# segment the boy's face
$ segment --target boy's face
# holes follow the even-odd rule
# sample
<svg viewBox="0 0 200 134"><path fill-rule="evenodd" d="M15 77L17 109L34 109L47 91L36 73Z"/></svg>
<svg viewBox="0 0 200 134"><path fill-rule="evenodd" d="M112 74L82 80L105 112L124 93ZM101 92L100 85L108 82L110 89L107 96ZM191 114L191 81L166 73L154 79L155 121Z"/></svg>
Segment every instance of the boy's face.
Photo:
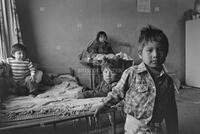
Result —
<svg viewBox="0 0 200 134"><path fill-rule="evenodd" d="M164 63L166 56L166 50L162 47L160 46L163 46L158 43L153 41L151 42L150 40L144 47L142 51L139 54L139 56L142 60L147 66L152 67L154 68L159 67Z"/></svg>
<svg viewBox="0 0 200 134"><path fill-rule="evenodd" d="M25 52L21 51L17 51L12 55L14 56L16 60L20 61L24 60L25 56Z"/></svg>
<svg viewBox="0 0 200 134"><path fill-rule="evenodd" d="M99 38L99 42L104 42L106 39L107 38L103 35L100 35Z"/></svg>
<svg viewBox="0 0 200 134"><path fill-rule="evenodd" d="M115 81L116 79L117 74L113 72L113 71L108 68L105 68L103 71L103 77L104 81L108 82L106 83L111 83Z"/></svg>

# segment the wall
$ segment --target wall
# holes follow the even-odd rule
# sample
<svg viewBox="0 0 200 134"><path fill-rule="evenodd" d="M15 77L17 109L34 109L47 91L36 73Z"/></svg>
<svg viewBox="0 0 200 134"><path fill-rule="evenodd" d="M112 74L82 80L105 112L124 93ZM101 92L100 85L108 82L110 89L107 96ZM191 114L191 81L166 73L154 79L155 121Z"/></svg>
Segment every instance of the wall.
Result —
<svg viewBox="0 0 200 134"><path fill-rule="evenodd" d="M184 11L192 6L191 2L180 0L151 0L151 6L152 8L151 13L138 13L136 10L136 0L17 0L17 7L19 14L20 23L22 30L23 39L28 48L30 57L36 62L40 64L43 68L51 72L60 73L67 72L69 67L72 67L83 82L88 83L89 74L83 72L85 67L80 64L78 58L78 54L80 54L83 49L85 49L89 42L95 38L96 33L100 30L105 30L108 34L114 48L115 47L120 44L128 44L132 47L130 56L131 56L136 60L138 60L136 48L138 39L139 30L144 26L148 24L152 24L163 30L169 38L170 46L169 55L166 62L169 71L176 73L179 78L184 82L185 68L184 51L185 47L184 40L184 24L181 18ZM154 10L155 6L160 8L159 13Z"/></svg>

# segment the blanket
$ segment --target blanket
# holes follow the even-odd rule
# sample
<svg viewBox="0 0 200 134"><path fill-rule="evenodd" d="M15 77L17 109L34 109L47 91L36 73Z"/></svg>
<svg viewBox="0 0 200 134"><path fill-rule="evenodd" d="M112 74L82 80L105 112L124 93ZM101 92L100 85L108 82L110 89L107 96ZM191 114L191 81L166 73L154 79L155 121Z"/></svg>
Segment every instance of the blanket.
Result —
<svg viewBox="0 0 200 134"><path fill-rule="evenodd" d="M68 75L65 75L58 78L62 80L62 83L48 88L44 93L42 93L35 97L29 96L10 96L4 100L3 105L5 105L5 109L0 109L0 114L1 122L13 121L14 120L16 121L21 120L37 118L48 116L57 116L61 117L66 116L77 115L86 113L92 109L90 108L97 104L103 99L101 98L100 98L79 99L79 95L80 97L82 92L82 87L78 85L76 80L72 76Z"/></svg>

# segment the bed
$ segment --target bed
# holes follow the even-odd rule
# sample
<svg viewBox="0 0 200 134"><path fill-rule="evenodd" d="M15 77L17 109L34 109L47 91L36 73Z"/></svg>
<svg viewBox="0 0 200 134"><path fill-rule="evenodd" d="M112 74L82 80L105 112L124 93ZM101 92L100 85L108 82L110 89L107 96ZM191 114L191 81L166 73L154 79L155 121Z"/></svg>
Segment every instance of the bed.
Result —
<svg viewBox="0 0 200 134"><path fill-rule="evenodd" d="M102 99L102 97L84 99L80 99L81 93L83 87L79 85L76 79L68 74L65 75L61 75L56 79L61 81L61 83L50 87L44 90L44 92L35 97L29 96L9 96L3 101L4 109L3 106L0 110L0 131L11 129L28 127L37 126L42 126L48 124L52 124L56 127L56 123L83 118L86 118L86 121L88 121L89 117L93 116L94 112L95 111L91 109L100 103ZM113 133L115 133L115 127L114 123L115 118L113 118L112 129L113 127ZM107 111L109 112L115 114L114 109Z"/></svg>

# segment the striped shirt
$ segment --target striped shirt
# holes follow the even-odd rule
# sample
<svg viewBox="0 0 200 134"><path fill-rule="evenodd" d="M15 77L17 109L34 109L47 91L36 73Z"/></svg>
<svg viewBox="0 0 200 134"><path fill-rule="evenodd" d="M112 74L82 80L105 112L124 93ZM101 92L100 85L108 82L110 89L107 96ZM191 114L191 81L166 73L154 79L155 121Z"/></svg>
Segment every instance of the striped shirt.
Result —
<svg viewBox="0 0 200 134"><path fill-rule="evenodd" d="M36 70L34 66L30 60L28 59L26 59L22 61L16 61L14 58L10 57L11 58L7 58L5 61L5 63L10 65L12 76L14 81L19 81L23 80L29 75L35 75L35 72Z"/></svg>

